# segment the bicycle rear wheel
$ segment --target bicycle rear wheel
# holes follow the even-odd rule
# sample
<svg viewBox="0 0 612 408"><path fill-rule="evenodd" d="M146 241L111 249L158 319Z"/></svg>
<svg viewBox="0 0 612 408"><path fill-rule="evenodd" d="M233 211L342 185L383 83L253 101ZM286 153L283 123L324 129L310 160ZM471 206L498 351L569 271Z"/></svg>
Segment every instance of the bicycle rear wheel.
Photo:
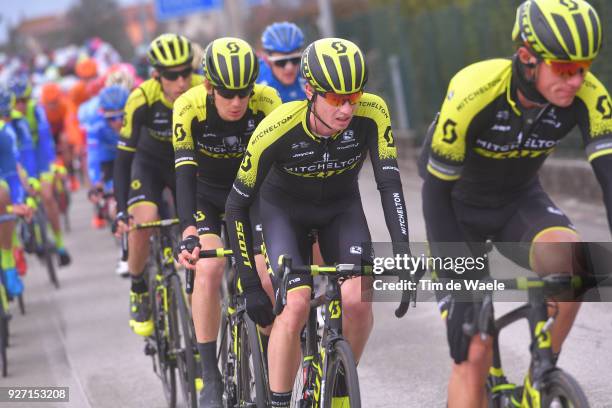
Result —
<svg viewBox="0 0 612 408"><path fill-rule="evenodd" d="M172 348L175 353L176 361L183 397L187 407L197 408L198 402L198 397L195 386L196 374L196 367L194 350L196 347L195 330L193 325L190 311L186 304L183 289L178 275L174 274L170 276L169 284L172 289L172 296L170 317L172 321L170 322L171 332L171 340Z"/></svg>
<svg viewBox="0 0 612 408"><path fill-rule="evenodd" d="M355 360L349 345L346 341L341 339L335 342L332 350L326 358L328 358L327 368L325 373L324 408L328 408L332 407L332 398L339 398L343 403L336 403L334 407L361 408L360 392Z"/></svg>
<svg viewBox="0 0 612 408"><path fill-rule="evenodd" d="M541 397L542 401L541 408L584 408L589 407L588 400L584 392L576 380L569 374L559 369L556 369L544 375L543 381L543 388L541 392Z"/></svg>
<svg viewBox="0 0 612 408"><path fill-rule="evenodd" d="M267 408L269 399L267 375L263 360L262 352L257 327L245 312L242 316L242 321L240 325L239 338L240 352L238 356L237 366L238 380L238 401L240 406L247 406L254 403L259 408Z"/></svg>

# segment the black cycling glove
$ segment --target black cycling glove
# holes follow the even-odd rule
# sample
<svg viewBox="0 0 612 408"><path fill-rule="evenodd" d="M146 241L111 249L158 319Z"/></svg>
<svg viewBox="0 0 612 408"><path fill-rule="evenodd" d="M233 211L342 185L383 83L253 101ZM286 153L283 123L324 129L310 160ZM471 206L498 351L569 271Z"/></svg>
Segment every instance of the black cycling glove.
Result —
<svg viewBox="0 0 612 408"><path fill-rule="evenodd" d="M250 276L246 278L240 277L242 291L245 301L246 310L249 317L257 324L262 327L268 326L273 322L274 316L270 299L264 291L256 271L251 272L255 276Z"/></svg>

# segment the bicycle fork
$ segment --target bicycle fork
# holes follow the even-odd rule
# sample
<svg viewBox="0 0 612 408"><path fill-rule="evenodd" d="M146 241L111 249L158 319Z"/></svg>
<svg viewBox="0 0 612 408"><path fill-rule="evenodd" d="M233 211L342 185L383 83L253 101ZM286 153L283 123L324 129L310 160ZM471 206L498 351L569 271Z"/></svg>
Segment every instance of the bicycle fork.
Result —
<svg viewBox="0 0 612 408"><path fill-rule="evenodd" d="M529 318L529 322L531 337L531 362L530 371L525 378L522 405L537 408L541 406L541 391L545 385L542 381L546 373L554 369L555 365L552 347L552 339L550 330L555 320L554 316L548 316L548 308L546 302L542 302L543 294L530 294L529 302L534 306L530 309Z"/></svg>
<svg viewBox="0 0 612 408"><path fill-rule="evenodd" d="M334 344L338 339L342 338L342 308L340 284L337 279L331 278L327 281L325 297L326 301L324 305L326 306L325 323L323 335L323 342L320 348L320 361L323 369L321 374L327 373L329 361L328 357L334 348ZM326 405L325 396L325 389L327 385L325 379L325 375L322 375L320 394L321 398L318 404L319 408Z"/></svg>

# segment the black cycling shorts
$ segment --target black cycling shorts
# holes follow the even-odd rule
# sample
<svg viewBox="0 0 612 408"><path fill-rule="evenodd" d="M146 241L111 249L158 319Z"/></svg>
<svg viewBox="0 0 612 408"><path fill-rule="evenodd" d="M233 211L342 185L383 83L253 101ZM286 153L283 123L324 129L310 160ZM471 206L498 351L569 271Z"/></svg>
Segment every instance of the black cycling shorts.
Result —
<svg viewBox="0 0 612 408"><path fill-rule="evenodd" d="M343 263L361 264L364 243L368 243L371 239L360 197L358 192L346 199L323 203L315 203L296 198L275 187L263 184L260 195L260 214L263 227L263 234L269 270L275 290L279 287L273 275L280 255L287 254L291 256L293 265L304 265L310 263L312 248L311 231L316 230L322 255L326 264ZM300 287L312 287L312 276L296 275L289 279L288 290Z"/></svg>
<svg viewBox="0 0 612 408"><path fill-rule="evenodd" d="M130 188L127 205L128 205L128 210L135 205L147 202L153 204L159 208L162 202L162 192L167 186L175 196L176 187L176 180L174 167L174 163L166 163L148 156L142 152L138 152L132 162Z"/></svg>
<svg viewBox="0 0 612 408"><path fill-rule="evenodd" d="M490 208L476 207L453 199L453 208L461 229L470 245L473 257L483 256L486 249L484 242L490 238L498 250L506 257L522 267L530 269L530 253L532 242L540 232L553 228L576 230L569 219L553 202L537 182L529 188L519 198L499 208ZM462 324L475 313L476 303L452 304L453 292L437 291L437 296L441 310L447 317L447 337L452 358L458 364L466 359L469 343L463 333ZM433 242L429 244L433 256L444 256ZM443 271L436 271L441 278L456 278L456 275L451 276ZM469 278L480 279L488 272L484 271L480 274L472 274Z"/></svg>
<svg viewBox="0 0 612 408"><path fill-rule="evenodd" d="M197 208L195 216L197 231L199 236L210 234L221 236L221 223L223 219L225 208L225 204L230 190L226 188L216 187L199 181L197 184ZM259 216L258 200L255 200L250 209L250 218L252 229L253 243L254 247L260 247L262 244L262 229Z"/></svg>
<svg viewBox="0 0 612 408"><path fill-rule="evenodd" d="M529 256L532 243L538 234L546 230L557 228L576 230L570 220L554 203L538 182L536 183L516 200L496 209L474 207L455 200L453 202L453 206L456 216L465 235L470 242L484 242L488 238L492 240L498 250L506 257L522 267L531 269ZM523 243L526 245L515 245L514 243ZM502 243L513 243L508 245Z"/></svg>

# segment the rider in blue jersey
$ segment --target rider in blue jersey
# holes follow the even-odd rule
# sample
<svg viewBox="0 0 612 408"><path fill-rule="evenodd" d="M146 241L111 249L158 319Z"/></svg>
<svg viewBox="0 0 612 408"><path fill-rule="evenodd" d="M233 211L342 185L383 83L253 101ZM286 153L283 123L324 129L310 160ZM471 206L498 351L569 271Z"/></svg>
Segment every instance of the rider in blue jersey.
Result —
<svg viewBox="0 0 612 408"><path fill-rule="evenodd" d="M22 114L28 124L32 139L38 175L42 178L47 173L51 171L51 167L56 158L54 142L50 126L45 113L44 109L35 99L31 98L31 86L27 76L19 76L10 83L10 89L15 96L15 110Z"/></svg>
<svg viewBox="0 0 612 408"><path fill-rule="evenodd" d="M25 194L19 176L17 166L17 157L19 153L15 142L16 138L13 130L9 124L14 101L13 95L7 88L1 87L0 92L0 217L8 213L25 216L30 216L31 210L23 204ZM0 268L3 272L3 280L9 296L16 296L22 293L24 288L16 270L12 247L12 239L15 226L15 221L0 222Z"/></svg>
<svg viewBox="0 0 612 408"><path fill-rule="evenodd" d="M101 198L99 194L111 193L113 189L112 179L117 145L119 138L119 132L123 122L124 114L123 110L129 94L127 89L119 85L112 85L103 89L98 96L98 109L86 128L87 140L89 177L92 183L92 190L89 195L92 202L96 202ZM104 214L96 213L91 223L96 229L105 226Z"/></svg>
<svg viewBox="0 0 612 408"><path fill-rule="evenodd" d="M30 168L21 161L28 174L30 185L35 186L34 190L40 190L40 197L53 232L53 236L60 266L68 266L72 260L65 246L60 221L60 212L54 193L54 174L52 167L56 157L55 152L55 145L50 125L43 107L36 100L31 97L31 85L27 75L20 75L13 79L9 86L15 97L15 104L13 116L16 120L14 127L21 129L21 134L30 134L35 170ZM23 128L28 128L27 133ZM25 141L26 147L29 142Z"/></svg>
<svg viewBox="0 0 612 408"><path fill-rule="evenodd" d="M260 62L260 72L256 83L271 86L277 90L283 103L298 100L302 100L306 98L304 91L304 79L298 73L301 55L301 49L304 43L304 35L298 26L289 22L282 22L269 25L262 34L262 46L265 53Z"/></svg>
<svg viewBox="0 0 612 408"><path fill-rule="evenodd" d="M87 127L87 140L89 163L89 174L91 179L92 185L104 186L104 190L108 191L112 190L112 167L116 154L116 147L119 137L119 133L124 115L123 111L128 95L128 91L124 88L118 85L113 85L103 89L98 97L99 107L95 117L89 123Z"/></svg>
<svg viewBox="0 0 612 408"><path fill-rule="evenodd" d="M7 125L17 147L18 154L17 158L18 162L26 172L28 177L36 178L38 175L38 170L34 146L31 133L27 122L21 113L14 109L13 109L8 118Z"/></svg>

